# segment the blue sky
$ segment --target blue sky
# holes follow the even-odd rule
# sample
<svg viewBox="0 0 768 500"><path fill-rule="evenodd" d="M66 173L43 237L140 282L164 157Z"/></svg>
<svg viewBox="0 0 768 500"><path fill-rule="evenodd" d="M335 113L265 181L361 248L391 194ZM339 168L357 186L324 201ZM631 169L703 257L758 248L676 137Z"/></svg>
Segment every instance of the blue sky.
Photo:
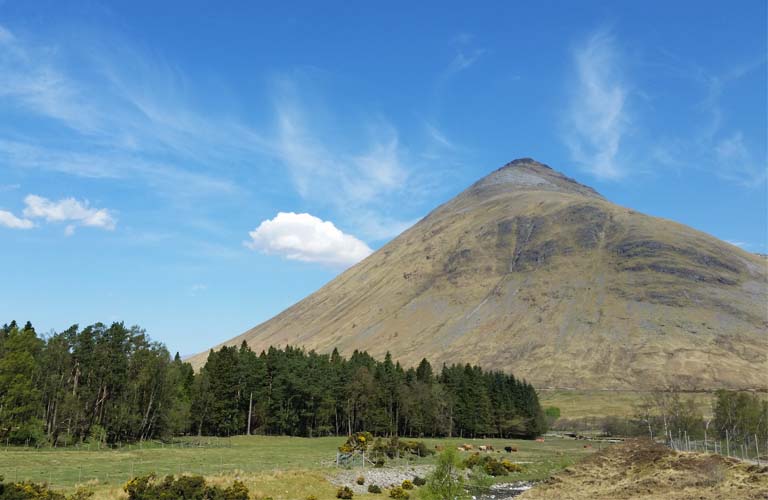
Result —
<svg viewBox="0 0 768 500"><path fill-rule="evenodd" d="M0 243L0 321L31 319L39 331L117 320L140 325L174 351L189 355L244 331L299 300L479 178L516 157L533 157L595 188L614 202L657 216L676 220L755 252L767 252L766 2L760 0L735 2L491 2L483 3L419 2L280 2L280 6L254 2L82 2L0 0Z"/></svg>

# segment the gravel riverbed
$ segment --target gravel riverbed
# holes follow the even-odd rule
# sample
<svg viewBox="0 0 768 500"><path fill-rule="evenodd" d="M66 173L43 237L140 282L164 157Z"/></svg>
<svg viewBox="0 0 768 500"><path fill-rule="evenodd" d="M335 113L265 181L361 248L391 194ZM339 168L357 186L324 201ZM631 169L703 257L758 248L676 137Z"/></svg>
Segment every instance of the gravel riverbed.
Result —
<svg viewBox="0 0 768 500"><path fill-rule="evenodd" d="M366 493L369 485L375 484L383 488L388 488L401 485L404 480L409 480L413 481L414 477L426 477L435 467L428 465L416 465L412 466L385 468L373 468L362 470L358 469L350 470L343 470L334 476L328 477L331 483L338 486L348 486L356 493ZM356 481L361 475L365 480L364 485L358 485Z"/></svg>
<svg viewBox="0 0 768 500"><path fill-rule="evenodd" d="M328 478L331 483L337 486L348 486L356 493L366 493L369 485L377 485L383 489L401 485L404 480L413 480L416 476L424 478L431 473L434 467L429 465L412 466L385 468L379 468L343 470ZM506 500L514 498L533 486L531 482L520 481L508 483L498 483L491 486L490 491L473 497L477 500ZM360 485L356 482L359 477L364 477L364 484Z"/></svg>

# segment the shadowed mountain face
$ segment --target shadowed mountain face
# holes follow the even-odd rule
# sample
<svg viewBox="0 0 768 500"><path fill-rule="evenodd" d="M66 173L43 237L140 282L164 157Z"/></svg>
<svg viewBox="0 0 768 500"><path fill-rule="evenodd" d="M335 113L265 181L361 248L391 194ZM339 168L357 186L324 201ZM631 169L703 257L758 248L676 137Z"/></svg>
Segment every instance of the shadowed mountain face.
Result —
<svg viewBox="0 0 768 500"><path fill-rule="evenodd" d="M291 344L329 353L335 346L346 355L359 348L379 357L389 351L405 365L416 365L424 356L437 366L443 363L475 363L488 368L508 370L540 387L591 389L642 389L675 384L687 389L738 388L768 389L768 272L766 260L688 227L614 205L594 191L531 159L516 160L487 176L433 212L378 251L296 305L226 343L234 346L245 340L255 350ZM199 367L206 357L202 353L191 360Z"/></svg>

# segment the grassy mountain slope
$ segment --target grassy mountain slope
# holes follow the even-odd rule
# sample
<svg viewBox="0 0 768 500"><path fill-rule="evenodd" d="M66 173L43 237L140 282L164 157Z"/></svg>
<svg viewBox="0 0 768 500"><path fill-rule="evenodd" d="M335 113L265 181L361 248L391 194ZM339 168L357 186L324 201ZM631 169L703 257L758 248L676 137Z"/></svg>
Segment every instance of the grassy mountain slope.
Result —
<svg viewBox="0 0 768 500"><path fill-rule="evenodd" d="M674 384L693 390L721 387L768 389L768 275L766 260L683 225L644 215L611 203L592 190L533 160L521 159L500 168L436 210L387 245L294 306L227 343L238 344L244 339L256 351L272 345L299 344L319 351L363 349L378 357L389 351L405 365L416 364L424 356L434 363L468 362L511 371L540 387L591 389L639 389ZM202 353L191 360L199 366L206 356Z"/></svg>

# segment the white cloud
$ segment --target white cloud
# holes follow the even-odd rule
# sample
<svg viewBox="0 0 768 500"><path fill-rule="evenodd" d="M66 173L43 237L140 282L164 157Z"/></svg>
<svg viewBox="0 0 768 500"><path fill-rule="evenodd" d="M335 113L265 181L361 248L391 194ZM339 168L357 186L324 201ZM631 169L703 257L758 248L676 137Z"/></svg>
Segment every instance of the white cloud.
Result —
<svg viewBox="0 0 768 500"><path fill-rule="evenodd" d="M627 85L623 82L618 60L618 55L613 38L609 33L602 31L591 36L585 43L574 51L574 59L576 70L576 88L571 100L567 117L567 125L566 142L573 160L581 164L583 168L599 178L617 179L626 173L620 163L620 146L630 121L626 107L628 92Z"/></svg>
<svg viewBox="0 0 768 500"><path fill-rule="evenodd" d="M245 242L248 247L269 254L275 254L293 260L318 263L335 267L348 267L358 262L373 252L365 243L353 236L342 232L332 222L323 220L307 213L279 212L275 218L263 221L255 230L250 232L251 241Z"/></svg>
<svg viewBox="0 0 768 500"><path fill-rule="evenodd" d="M27 219L23 219L16 216L10 212L6 211L0 210L0 225L8 228L17 229L29 229L34 227L34 223Z"/></svg>
<svg viewBox="0 0 768 500"><path fill-rule="evenodd" d="M26 218L41 218L49 222L70 222L64 232L70 236L74 231L74 226L78 225L96 227L112 231L116 225L116 221L108 209L101 209L91 208L87 201L81 202L73 198L66 198L55 202L40 196L29 194L24 201L26 206L23 212Z"/></svg>

